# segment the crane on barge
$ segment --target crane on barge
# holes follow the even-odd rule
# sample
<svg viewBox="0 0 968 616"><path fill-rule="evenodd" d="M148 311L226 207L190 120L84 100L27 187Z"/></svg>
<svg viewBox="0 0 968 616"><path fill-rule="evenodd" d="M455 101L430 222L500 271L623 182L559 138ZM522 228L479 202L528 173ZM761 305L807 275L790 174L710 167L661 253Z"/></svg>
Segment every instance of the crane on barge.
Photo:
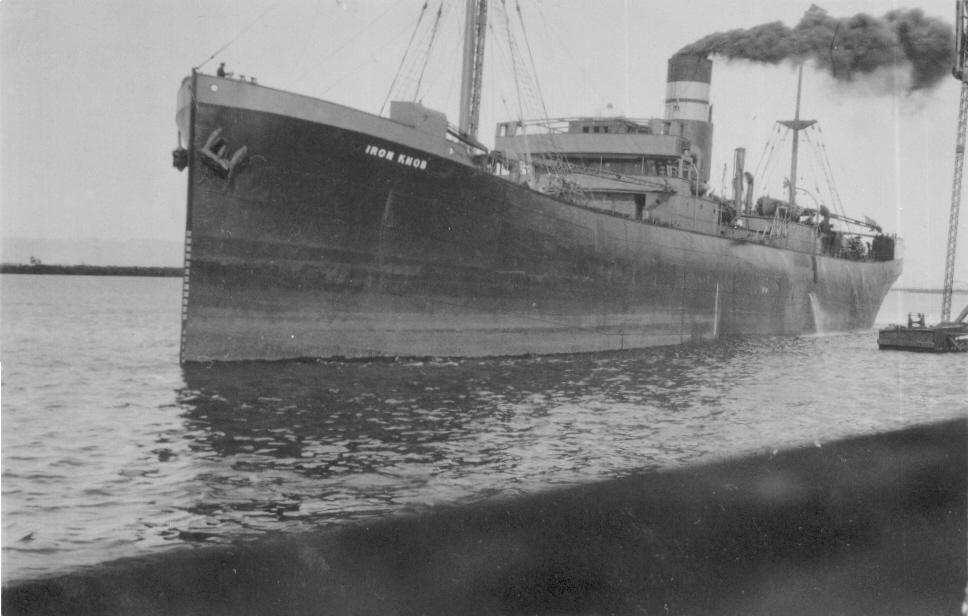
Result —
<svg viewBox="0 0 968 616"><path fill-rule="evenodd" d="M968 129L968 76L965 71L968 66L968 0L959 0L956 5L955 44L956 57L953 75L961 82L959 111L955 155L952 195L946 251L946 258L941 317L942 322L948 322L950 318L953 289L955 263L964 161L964 153L966 142L966 129Z"/></svg>
<svg viewBox="0 0 968 616"><path fill-rule="evenodd" d="M968 127L968 0L958 0L956 4L955 43L955 63L952 74L961 83L951 202L947 242L944 280L942 294L941 323L931 327L925 325L923 314L916 320L909 317L907 326L894 326L879 331L878 348L937 352L954 351L968 352L968 305L954 320L950 320L954 281L955 258L957 246L959 212L963 185L964 157Z"/></svg>

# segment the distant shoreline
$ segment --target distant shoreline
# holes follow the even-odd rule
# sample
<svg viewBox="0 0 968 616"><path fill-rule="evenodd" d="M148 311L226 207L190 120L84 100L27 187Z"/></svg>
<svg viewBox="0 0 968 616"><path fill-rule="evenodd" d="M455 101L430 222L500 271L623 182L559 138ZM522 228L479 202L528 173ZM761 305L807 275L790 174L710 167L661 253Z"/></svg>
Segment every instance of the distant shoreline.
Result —
<svg viewBox="0 0 968 616"><path fill-rule="evenodd" d="M177 267L145 266L117 266L30 264L6 264L0 264L0 274L66 275L120 276L175 277L182 277L183 268Z"/></svg>
<svg viewBox="0 0 968 616"><path fill-rule="evenodd" d="M925 288L892 288L891 291L906 292L911 292L935 294L939 294L943 293L943 289ZM952 292L955 293L968 293L968 289L955 288Z"/></svg>

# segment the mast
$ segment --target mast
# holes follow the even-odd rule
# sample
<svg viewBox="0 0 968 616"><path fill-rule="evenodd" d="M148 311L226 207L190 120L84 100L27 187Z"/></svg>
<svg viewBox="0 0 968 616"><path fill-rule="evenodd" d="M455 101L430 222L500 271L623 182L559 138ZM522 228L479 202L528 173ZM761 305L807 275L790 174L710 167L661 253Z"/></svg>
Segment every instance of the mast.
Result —
<svg viewBox="0 0 968 616"><path fill-rule="evenodd" d="M795 110L795 116L794 120L788 121L780 121L779 123L793 131L791 166L791 171L789 181L789 202L791 206L795 205L796 182L797 172L798 153L799 131L808 128L817 122L814 120L800 120L800 109L802 85L803 67L802 62L799 66L797 92Z"/></svg>
<svg viewBox="0 0 968 616"><path fill-rule="evenodd" d="M479 119L480 103L487 10L487 0L466 0L464 43L459 124L459 129L462 134L476 141Z"/></svg>

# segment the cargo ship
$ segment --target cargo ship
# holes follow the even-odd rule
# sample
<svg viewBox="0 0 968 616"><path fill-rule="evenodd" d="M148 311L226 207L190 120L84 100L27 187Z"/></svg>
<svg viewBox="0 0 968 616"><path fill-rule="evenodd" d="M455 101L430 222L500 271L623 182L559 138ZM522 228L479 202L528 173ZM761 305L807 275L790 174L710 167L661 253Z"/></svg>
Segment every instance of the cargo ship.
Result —
<svg viewBox="0 0 968 616"><path fill-rule="evenodd" d="M706 56L676 55L668 61L664 117L647 120L602 116L499 122L491 150L477 140L487 0L468 0L459 124L452 127L445 114L408 101L391 102L388 118L232 77L193 72L180 86L176 116L180 142L173 163L188 173L181 362L339 358L499 356L607 351L706 341L733 335L784 335L871 328L883 298L902 270L901 241L875 225L796 204L796 156L788 197L752 199L751 175L743 170L743 150L736 150L732 198L713 196L708 187L713 128L709 93L713 62ZM795 120L784 123L796 134L811 123L799 119L799 103Z"/></svg>

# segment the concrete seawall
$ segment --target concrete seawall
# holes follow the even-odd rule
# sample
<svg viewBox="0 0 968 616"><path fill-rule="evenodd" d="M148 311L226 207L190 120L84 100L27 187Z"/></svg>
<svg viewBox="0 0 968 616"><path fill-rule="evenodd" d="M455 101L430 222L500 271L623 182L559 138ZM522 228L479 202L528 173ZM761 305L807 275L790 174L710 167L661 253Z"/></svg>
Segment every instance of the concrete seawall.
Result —
<svg viewBox="0 0 968 616"><path fill-rule="evenodd" d="M649 473L511 500L440 510L421 516L377 521L332 531L226 546L209 546L114 562L55 578L11 583L2 589L2 614L564 614L879 614L958 614L965 596L967 548L968 420L955 421L683 469Z"/></svg>

